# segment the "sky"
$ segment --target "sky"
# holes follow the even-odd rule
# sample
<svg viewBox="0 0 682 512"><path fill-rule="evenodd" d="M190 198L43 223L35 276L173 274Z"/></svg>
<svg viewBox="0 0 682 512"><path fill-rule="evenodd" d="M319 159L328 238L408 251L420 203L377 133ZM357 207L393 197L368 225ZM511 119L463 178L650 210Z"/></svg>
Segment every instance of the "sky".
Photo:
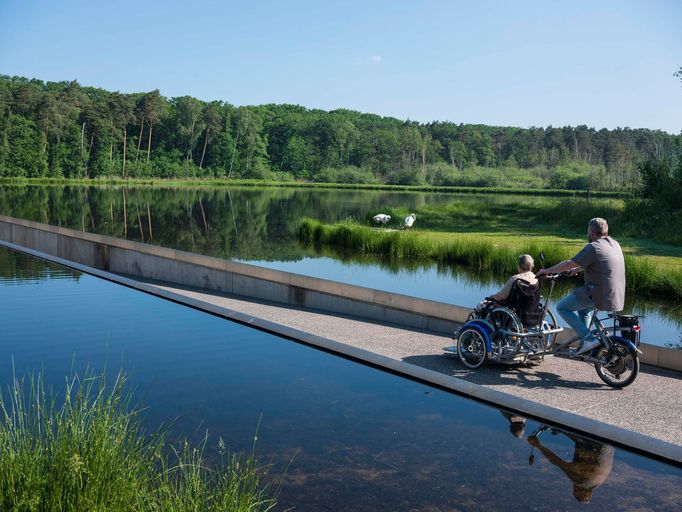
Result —
<svg viewBox="0 0 682 512"><path fill-rule="evenodd" d="M81 84L129 93L158 89L167 97L190 95L203 100L220 100L236 105L288 103L327 110L345 108L422 122L439 121L525 127L578 125L659 129L678 134L682 129L682 82L672 74L682 66L682 0L626 1L447 1L443 0L247 1L72 1L0 0L0 74L25 76L49 81L78 80Z"/></svg>

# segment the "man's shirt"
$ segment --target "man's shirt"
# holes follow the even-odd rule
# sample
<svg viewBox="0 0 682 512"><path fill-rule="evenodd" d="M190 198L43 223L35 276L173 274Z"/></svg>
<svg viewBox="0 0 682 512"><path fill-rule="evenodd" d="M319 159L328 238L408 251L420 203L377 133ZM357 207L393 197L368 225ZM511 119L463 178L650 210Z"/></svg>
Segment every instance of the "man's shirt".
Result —
<svg viewBox="0 0 682 512"><path fill-rule="evenodd" d="M597 308L603 311L620 311L624 309L625 287L625 268L623 254L619 243L609 236L598 239L588 244L571 260L584 269L585 285L592 285L592 300Z"/></svg>

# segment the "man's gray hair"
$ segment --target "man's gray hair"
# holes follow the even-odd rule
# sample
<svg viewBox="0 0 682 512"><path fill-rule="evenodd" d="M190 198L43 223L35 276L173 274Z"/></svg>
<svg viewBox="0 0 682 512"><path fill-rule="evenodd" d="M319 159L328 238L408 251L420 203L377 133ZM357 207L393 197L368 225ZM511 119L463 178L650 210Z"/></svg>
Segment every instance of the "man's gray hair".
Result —
<svg viewBox="0 0 682 512"><path fill-rule="evenodd" d="M606 220L602 218L594 218L589 221L588 225L588 229L597 235L604 236L608 235L608 224Z"/></svg>
<svg viewBox="0 0 682 512"><path fill-rule="evenodd" d="M528 254L521 254L518 259L518 267L522 270L527 272L532 270L534 266L534 261L533 257Z"/></svg>

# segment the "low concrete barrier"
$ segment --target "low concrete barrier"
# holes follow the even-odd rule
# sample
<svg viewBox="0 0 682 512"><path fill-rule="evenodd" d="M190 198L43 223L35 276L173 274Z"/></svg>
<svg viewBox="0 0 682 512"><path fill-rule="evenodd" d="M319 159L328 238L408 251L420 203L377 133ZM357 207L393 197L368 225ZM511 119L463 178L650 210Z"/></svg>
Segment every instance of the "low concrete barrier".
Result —
<svg viewBox="0 0 682 512"><path fill-rule="evenodd" d="M105 271L137 278L163 281L261 300L384 322L450 335L464 322L470 312L469 308L363 287L240 263L192 253L10 217L0 216L0 239L14 244ZM682 371L682 351L642 343L642 363ZM563 335L571 335L572 331L568 330Z"/></svg>

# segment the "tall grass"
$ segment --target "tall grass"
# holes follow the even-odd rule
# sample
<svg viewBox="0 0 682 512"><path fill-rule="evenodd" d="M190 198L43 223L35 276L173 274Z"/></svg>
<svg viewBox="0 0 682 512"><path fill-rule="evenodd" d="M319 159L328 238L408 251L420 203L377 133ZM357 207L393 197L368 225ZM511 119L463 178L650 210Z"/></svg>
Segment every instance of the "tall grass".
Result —
<svg viewBox="0 0 682 512"><path fill-rule="evenodd" d="M122 511L267 511L275 505L269 486L263 482L269 468L259 466L253 452L247 456L233 456L215 468L209 468L204 461L204 443L193 447L184 442L180 449L172 449L163 431L149 434L142 429L139 409L131 408L131 395L124 390L124 378L120 374L109 387L104 376L67 379L64 396L58 398L46 392L42 377L16 380L0 396L0 509L4 511Z"/></svg>
<svg viewBox="0 0 682 512"><path fill-rule="evenodd" d="M387 258L424 261L429 260L443 264L459 264L500 274L516 273L517 255L524 253L536 255L543 251L548 266L573 257L576 250L555 244L546 246L520 238L516 241L496 243L474 234L452 234L435 236L430 232L385 230L373 229L348 221L332 225L324 224L314 219L302 219L298 232L301 242L319 247L329 246L349 251L380 255ZM682 300L682 270L659 266L653 259L643 256L625 255L627 288L634 292Z"/></svg>

